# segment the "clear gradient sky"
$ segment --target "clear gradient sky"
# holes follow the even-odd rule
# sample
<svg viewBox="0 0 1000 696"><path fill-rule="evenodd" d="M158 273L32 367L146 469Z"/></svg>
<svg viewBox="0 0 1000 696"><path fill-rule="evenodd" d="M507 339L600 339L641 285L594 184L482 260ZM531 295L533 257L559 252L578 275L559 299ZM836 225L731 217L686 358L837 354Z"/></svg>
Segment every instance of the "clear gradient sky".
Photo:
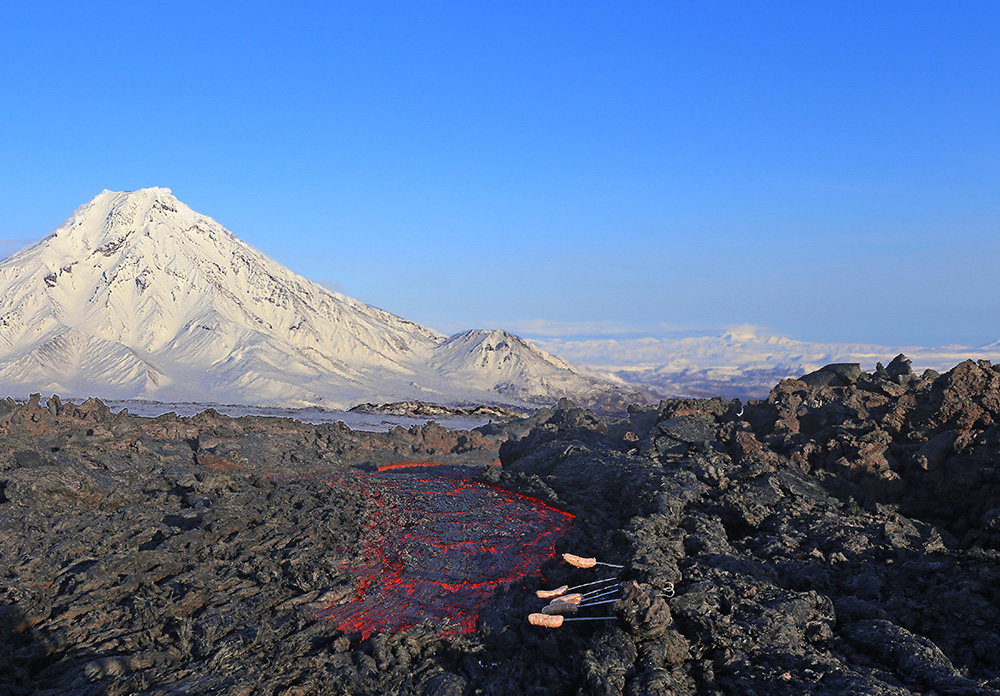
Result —
<svg viewBox="0 0 1000 696"><path fill-rule="evenodd" d="M0 21L0 256L46 234L102 189L171 188L178 198L293 270L364 301L442 331L503 326L527 335L624 333L663 336L751 323L801 340L871 342L886 345L980 345L1000 338L1000 2L351 2L40 2L2 3Z"/></svg>

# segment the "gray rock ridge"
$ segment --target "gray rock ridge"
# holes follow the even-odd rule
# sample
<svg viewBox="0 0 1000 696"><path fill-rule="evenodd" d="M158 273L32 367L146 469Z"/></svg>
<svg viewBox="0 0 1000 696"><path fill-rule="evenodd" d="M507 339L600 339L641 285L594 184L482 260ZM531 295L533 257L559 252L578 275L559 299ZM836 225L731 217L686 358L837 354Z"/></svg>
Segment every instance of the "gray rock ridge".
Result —
<svg viewBox="0 0 1000 696"><path fill-rule="evenodd" d="M402 401L383 404L366 403L357 405L351 408L350 412L373 413L391 415L426 416L462 416L477 415L504 421L515 420L530 415L531 411L526 409L518 410L497 406L482 405L468 406L453 406L415 401Z"/></svg>
<svg viewBox="0 0 1000 696"><path fill-rule="evenodd" d="M677 399L632 408L624 419L598 416L565 400L519 421L462 432L431 426L371 434L275 418L228 418L209 411L192 418L143 419L112 412L99 401L0 403L0 683L12 693L145 694L187 693L574 694L1000 694L1000 565L1000 456L1000 370L986 362L964 362L943 375L914 373L901 361L839 385L785 379L760 401ZM529 625L524 617L539 606L534 589L586 582L615 572L577 570L554 559L537 576L495 594L468 635L443 637L437 627L424 625L364 640L309 617L306 606L355 593L351 572L369 501L308 473L330 473L406 459L490 463L499 455L503 467L482 466L483 479L575 514L572 530L556 549L623 565L624 600L605 610L618 621L582 622L553 630Z"/></svg>

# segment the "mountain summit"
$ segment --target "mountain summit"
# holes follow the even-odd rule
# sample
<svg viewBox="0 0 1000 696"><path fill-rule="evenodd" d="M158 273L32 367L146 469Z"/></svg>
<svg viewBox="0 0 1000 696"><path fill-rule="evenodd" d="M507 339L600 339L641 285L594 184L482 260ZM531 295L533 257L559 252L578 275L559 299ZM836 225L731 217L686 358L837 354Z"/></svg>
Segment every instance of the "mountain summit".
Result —
<svg viewBox="0 0 1000 696"><path fill-rule="evenodd" d="M619 395L617 386L580 373L570 365L505 332L468 332L450 337L317 285L261 254L212 220L191 210L164 187L127 192L104 191L82 207L52 234L0 264L0 390L16 395L33 391L81 396L340 408L363 402L408 399L454 403L541 404L565 395L585 403L623 404L636 394Z"/></svg>

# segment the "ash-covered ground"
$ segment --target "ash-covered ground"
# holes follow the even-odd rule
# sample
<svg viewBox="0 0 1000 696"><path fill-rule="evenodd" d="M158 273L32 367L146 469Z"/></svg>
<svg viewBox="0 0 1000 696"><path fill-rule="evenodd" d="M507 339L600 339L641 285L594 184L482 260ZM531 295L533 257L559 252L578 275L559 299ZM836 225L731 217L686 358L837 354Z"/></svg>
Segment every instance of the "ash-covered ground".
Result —
<svg viewBox="0 0 1000 696"><path fill-rule="evenodd" d="M601 418L565 402L523 421L453 432L432 425L365 434L334 424L309 425L286 419L224 417L210 411L191 418L117 416L95 399L81 404L0 401L0 691L15 694L632 694L996 694L1000 689L1000 373L988 363L965 362L943 375L914 372L902 356L871 375L845 364L778 384L767 399L744 405L719 399L672 400L633 409L626 419ZM499 584L475 608L475 621L428 621L391 634L375 629L366 638L329 620L373 585L358 570L372 567L372 530L389 537L385 501L373 499L372 471L398 461L431 461L473 467L469 485L495 486L575 516L553 548L623 565L621 601L581 610L579 615L612 617L549 628L530 625L526 617L544 604L533 591L615 575L613 568L577 569L554 557L521 579ZM460 511L415 509L398 521L427 533L429 516ZM441 563L459 564L451 547L442 550ZM356 478L366 485L331 485Z"/></svg>

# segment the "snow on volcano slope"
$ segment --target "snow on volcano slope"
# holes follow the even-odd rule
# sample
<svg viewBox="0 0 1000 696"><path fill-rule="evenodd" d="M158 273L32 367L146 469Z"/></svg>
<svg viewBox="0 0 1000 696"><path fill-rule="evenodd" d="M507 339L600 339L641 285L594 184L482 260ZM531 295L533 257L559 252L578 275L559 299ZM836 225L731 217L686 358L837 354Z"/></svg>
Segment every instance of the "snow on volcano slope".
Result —
<svg viewBox="0 0 1000 696"><path fill-rule="evenodd" d="M215 221L191 210L162 187L124 193L105 191L80 208L52 234L0 264L0 390L17 396L39 390L70 396L97 395L108 398L222 402L264 405L346 407L360 402L412 399L450 403L485 399L502 403L523 403L522 395L544 399L544 384L508 384L515 374L480 375L472 384L464 383L460 356L455 354L442 371L433 367L447 338L442 334L340 294L331 292L287 269L236 238ZM576 381L600 391L611 385Z"/></svg>

